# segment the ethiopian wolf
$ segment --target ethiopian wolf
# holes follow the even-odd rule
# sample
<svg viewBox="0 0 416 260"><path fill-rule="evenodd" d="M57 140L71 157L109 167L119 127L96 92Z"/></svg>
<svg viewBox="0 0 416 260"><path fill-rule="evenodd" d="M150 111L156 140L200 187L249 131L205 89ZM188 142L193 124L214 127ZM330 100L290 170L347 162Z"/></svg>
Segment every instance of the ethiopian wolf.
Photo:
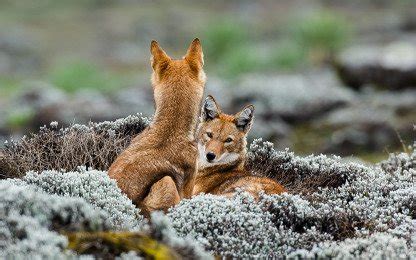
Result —
<svg viewBox="0 0 416 260"><path fill-rule="evenodd" d="M234 115L223 114L212 96L208 96L203 104L198 134L199 167L195 182L193 194L205 193L209 193L218 195L231 196L235 193L236 188L241 188L257 198L260 191L262 191L267 194L278 194L285 191L284 187L275 181L269 178L256 176L251 175L244 167L246 156L247 135L253 122L254 106L250 105L246 106L243 110Z"/></svg>
<svg viewBox="0 0 416 260"><path fill-rule="evenodd" d="M206 78L203 69L203 53L199 39L195 39L191 44L185 56L181 59L175 60L169 57L155 41L151 41L151 65L153 69L151 80L153 88L156 111L152 122L145 130L132 140L131 144L116 159L109 169L109 176L117 181L118 186L142 211L145 216L149 216L150 212L156 210L165 210L178 203L180 199L191 197L194 184L194 180L197 169L197 162L198 152L195 137L200 107L202 100Z"/></svg>

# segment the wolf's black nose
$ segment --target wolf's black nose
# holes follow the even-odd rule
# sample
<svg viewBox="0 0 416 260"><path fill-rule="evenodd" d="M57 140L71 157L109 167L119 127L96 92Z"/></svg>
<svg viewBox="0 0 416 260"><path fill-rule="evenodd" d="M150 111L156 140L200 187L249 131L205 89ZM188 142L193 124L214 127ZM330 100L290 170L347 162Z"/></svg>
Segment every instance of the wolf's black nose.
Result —
<svg viewBox="0 0 416 260"><path fill-rule="evenodd" d="M210 152L209 151L206 155L206 157L208 161L209 162L210 162L215 159L216 155L214 153Z"/></svg>

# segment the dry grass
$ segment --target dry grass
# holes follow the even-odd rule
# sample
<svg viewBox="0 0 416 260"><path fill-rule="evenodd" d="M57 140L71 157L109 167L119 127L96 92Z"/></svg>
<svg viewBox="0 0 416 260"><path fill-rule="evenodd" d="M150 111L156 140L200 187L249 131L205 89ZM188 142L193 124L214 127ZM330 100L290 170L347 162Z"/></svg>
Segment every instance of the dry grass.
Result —
<svg viewBox="0 0 416 260"><path fill-rule="evenodd" d="M22 177L27 171L59 170L63 169L67 171L71 171L76 170L78 166L82 166L99 170L107 170L118 154L126 148L132 138L142 131L148 125L148 119L137 116L131 116L124 119L117 120L113 122L91 123L87 126L83 125L74 125L67 128L57 128L56 124L52 124L48 127L42 127L39 132L26 137L19 141L15 141L9 142L1 153L0 160L0 178Z"/></svg>
<svg viewBox="0 0 416 260"><path fill-rule="evenodd" d="M342 169L335 169L327 171L322 170L317 174L312 174L308 172L302 171L301 167L292 158L271 156L266 153L264 154L257 154L254 156L249 156L246 162L246 169L257 175L266 176L275 180L284 186L288 191L290 193L299 194L297 193L308 194L315 192L320 188L328 187L329 188L335 188L341 186L346 182L347 178ZM282 165L289 166L283 170Z"/></svg>

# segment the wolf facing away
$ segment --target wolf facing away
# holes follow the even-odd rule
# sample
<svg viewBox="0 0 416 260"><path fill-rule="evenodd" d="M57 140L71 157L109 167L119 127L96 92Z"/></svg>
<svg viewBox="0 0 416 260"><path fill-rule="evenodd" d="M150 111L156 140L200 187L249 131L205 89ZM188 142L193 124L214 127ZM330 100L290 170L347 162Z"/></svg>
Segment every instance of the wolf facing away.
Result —
<svg viewBox="0 0 416 260"><path fill-rule="evenodd" d="M178 203L181 198L191 197L194 184L194 180L197 169L197 146L195 137L200 107L202 101L206 78L203 68L203 53L199 39L195 39L191 44L186 54L182 59L176 60L170 58L155 41L151 41L151 63L153 70L151 79L153 88L156 111L152 122L145 130L132 140L131 144L118 156L109 169L109 176L117 181L117 186L141 209L143 214L148 217L151 211L158 210L165 210Z"/></svg>
<svg viewBox="0 0 416 260"><path fill-rule="evenodd" d="M198 172L195 180L195 184L193 194L205 193L209 193L217 195L232 196L235 192L236 188L240 188L250 193L253 197L257 198L260 191L264 191L267 194L279 194L285 192L285 188L281 185L270 178L255 176L251 175L244 167L246 156L247 135L253 122L254 106L250 105L246 106L243 110L234 115L229 115L222 113L213 96L208 96L205 101L202 108L200 123L198 130L198 143L199 159Z"/></svg>

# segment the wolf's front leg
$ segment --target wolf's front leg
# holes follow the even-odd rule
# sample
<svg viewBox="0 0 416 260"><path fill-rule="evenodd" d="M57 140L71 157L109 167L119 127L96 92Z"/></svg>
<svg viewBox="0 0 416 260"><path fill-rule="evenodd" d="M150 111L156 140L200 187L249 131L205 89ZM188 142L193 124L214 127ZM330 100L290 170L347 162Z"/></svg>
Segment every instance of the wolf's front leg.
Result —
<svg viewBox="0 0 416 260"><path fill-rule="evenodd" d="M152 186L149 193L143 201L142 203L143 213L150 215L150 213L154 211L159 210L166 212L169 208L179 203L180 197L175 184L174 180L169 176L165 176L160 180L153 185Z"/></svg>

